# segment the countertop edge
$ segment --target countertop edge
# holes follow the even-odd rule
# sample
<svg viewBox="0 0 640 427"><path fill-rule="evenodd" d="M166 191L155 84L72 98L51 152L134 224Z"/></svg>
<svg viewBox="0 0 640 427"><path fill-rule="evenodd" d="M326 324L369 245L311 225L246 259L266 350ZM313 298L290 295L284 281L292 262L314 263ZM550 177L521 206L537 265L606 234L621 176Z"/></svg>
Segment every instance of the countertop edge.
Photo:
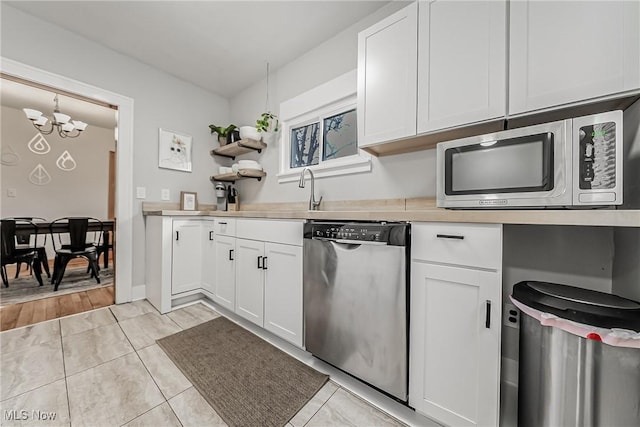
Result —
<svg viewBox="0 0 640 427"><path fill-rule="evenodd" d="M536 210L450 210L438 208L421 210L351 211L221 211L142 210L144 216L196 216L227 217L267 219L287 219L387 221L446 222L484 223L536 225L600 226L629 227L640 227L640 210Z"/></svg>

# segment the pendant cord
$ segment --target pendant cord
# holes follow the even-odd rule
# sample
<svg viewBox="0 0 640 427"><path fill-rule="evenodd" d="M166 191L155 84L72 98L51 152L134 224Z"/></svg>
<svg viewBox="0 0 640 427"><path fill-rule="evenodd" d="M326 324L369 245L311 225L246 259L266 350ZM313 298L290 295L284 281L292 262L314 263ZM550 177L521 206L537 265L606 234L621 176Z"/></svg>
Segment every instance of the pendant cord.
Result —
<svg viewBox="0 0 640 427"><path fill-rule="evenodd" d="M265 112L268 112L269 110L269 62L267 62L267 66L266 85L266 95L265 108Z"/></svg>

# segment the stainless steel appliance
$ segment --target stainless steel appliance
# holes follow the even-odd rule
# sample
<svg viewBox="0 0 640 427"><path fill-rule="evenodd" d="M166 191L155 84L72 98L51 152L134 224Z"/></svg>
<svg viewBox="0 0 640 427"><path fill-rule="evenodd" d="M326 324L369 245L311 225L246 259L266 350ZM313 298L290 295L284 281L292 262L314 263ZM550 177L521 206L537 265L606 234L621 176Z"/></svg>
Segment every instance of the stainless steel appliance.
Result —
<svg viewBox="0 0 640 427"><path fill-rule="evenodd" d="M402 401L407 402L408 386L408 328L407 261L409 257L410 225L402 223L367 223L309 222L304 226L304 257L303 266L305 334L305 345L307 350L317 357L331 364Z"/></svg>
<svg viewBox="0 0 640 427"><path fill-rule="evenodd" d="M514 285L512 298L526 311L521 318L520 341L518 425L522 427L583 426L640 426L640 349L638 341L640 334L640 303L610 294L553 283L526 281ZM556 315L561 321L555 321L549 314Z"/></svg>
<svg viewBox="0 0 640 427"><path fill-rule="evenodd" d="M441 143L437 145L437 206L449 208L493 208L597 206L622 204L622 167L623 149L622 110L609 112L559 121Z"/></svg>

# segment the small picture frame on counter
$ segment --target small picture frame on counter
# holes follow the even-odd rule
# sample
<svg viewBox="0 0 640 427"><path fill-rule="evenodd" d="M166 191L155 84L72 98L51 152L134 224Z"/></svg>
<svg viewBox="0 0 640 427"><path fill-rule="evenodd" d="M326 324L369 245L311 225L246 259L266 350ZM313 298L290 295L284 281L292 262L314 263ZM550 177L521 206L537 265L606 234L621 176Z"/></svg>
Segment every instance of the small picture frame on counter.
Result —
<svg viewBox="0 0 640 427"><path fill-rule="evenodd" d="M181 191L180 196L180 210L189 211L195 211L198 209L197 192L191 192Z"/></svg>

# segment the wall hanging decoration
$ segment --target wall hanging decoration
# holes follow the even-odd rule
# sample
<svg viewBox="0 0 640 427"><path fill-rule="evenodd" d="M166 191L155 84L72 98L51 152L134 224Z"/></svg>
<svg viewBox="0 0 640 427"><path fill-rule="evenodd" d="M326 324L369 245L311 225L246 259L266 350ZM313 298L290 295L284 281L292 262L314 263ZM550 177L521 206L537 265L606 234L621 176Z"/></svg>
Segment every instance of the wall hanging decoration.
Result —
<svg viewBox="0 0 640 427"><path fill-rule="evenodd" d="M0 158L0 163L5 166L14 166L20 164L21 158L19 155L11 145L7 145L7 146L2 148L2 152Z"/></svg>
<svg viewBox="0 0 640 427"><path fill-rule="evenodd" d="M65 150L58 158L56 162L56 166L63 171L71 171L76 168L77 164L69 152L69 151Z"/></svg>
<svg viewBox="0 0 640 427"><path fill-rule="evenodd" d="M192 148L192 137L190 136L167 130L159 129L159 167L162 168L191 172L192 168L191 154Z"/></svg>
<svg viewBox="0 0 640 427"><path fill-rule="evenodd" d="M29 150L35 154L43 155L49 153L51 149L50 145L43 135L38 133L27 143Z"/></svg>
<svg viewBox="0 0 640 427"><path fill-rule="evenodd" d="M51 182L51 177L42 164L38 164L32 171L29 175L29 180L32 184L41 186L46 185Z"/></svg>
<svg viewBox="0 0 640 427"><path fill-rule="evenodd" d="M54 98L55 105L53 114L53 118L49 118L43 115L42 112L33 109L25 108L23 110L27 117L32 123L35 128L41 133L45 135L50 135L55 129L61 138L74 138L79 136L87 127L87 123L77 120L71 120L70 116L60 112L58 94L56 94ZM49 121L49 126L47 129L45 126Z"/></svg>

